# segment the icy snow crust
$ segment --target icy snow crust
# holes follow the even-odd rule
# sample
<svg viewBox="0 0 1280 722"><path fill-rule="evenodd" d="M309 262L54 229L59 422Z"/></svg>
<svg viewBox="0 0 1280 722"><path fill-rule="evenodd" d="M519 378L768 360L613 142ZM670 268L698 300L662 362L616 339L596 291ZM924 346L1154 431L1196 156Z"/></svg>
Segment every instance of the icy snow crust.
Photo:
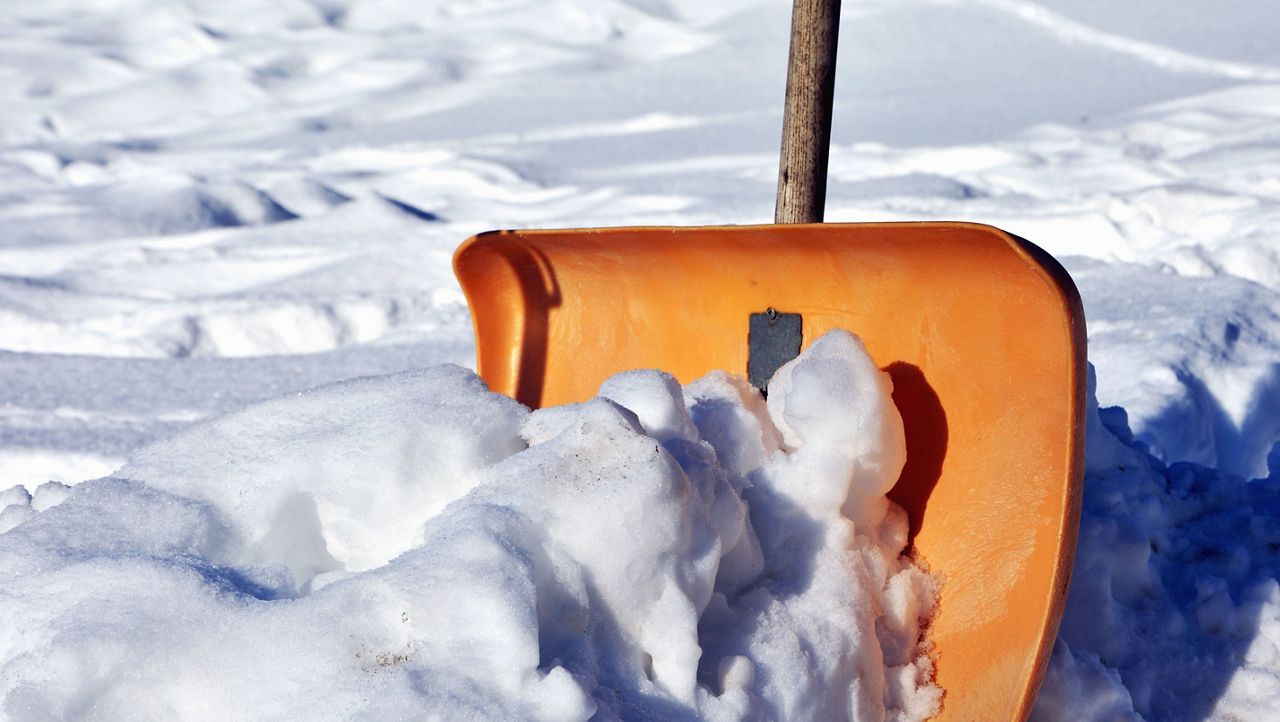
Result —
<svg viewBox="0 0 1280 722"><path fill-rule="evenodd" d="M4 518L28 510L0 544L0 710L9 719L94 717L98 719L656 719L919 720L936 712L939 702L923 628L935 605L935 581L904 557L906 515L884 498L905 462L902 420L890 400L891 384L852 335L837 331L824 337L775 376L767 405L742 379L716 372L684 388L660 371L632 371L610 378L591 402L533 412L487 390L473 373L453 366L346 382L258 405L146 448L115 476L29 497L21 487L6 492Z"/></svg>

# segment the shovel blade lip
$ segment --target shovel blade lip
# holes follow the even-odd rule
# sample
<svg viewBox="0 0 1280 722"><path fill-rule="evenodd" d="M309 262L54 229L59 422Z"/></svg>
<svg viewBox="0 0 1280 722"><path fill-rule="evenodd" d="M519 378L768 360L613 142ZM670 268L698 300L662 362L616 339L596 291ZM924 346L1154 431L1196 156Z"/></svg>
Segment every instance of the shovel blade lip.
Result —
<svg viewBox="0 0 1280 722"><path fill-rule="evenodd" d="M1083 463L1086 352L1084 316L1077 288L1060 264L1032 243L988 225L956 222L600 228L487 232L467 240L454 255L454 268L473 312L479 373L492 388L533 406L584 400L612 373L636 367L663 368L685 383L715 368L747 375L749 315L770 307L803 315L803 346L835 327L858 333L876 362L891 376L907 432L908 464L890 496L909 512L914 553L942 580L941 602L931 633L936 646L937 680L946 693L940 720L1025 719L1048 661L1068 588L1078 530Z"/></svg>

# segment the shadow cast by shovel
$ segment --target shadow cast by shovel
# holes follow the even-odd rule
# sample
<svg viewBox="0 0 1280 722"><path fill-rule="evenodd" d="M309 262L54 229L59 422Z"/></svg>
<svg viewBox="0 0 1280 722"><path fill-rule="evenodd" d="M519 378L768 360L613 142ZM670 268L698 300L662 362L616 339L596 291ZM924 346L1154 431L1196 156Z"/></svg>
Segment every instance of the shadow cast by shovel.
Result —
<svg viewBox="0 0 1280 722"><path fill-rule="evenodd" d="M889 498L904 508L909 516L909 543L914 540L925 522L929 499L940 478L947 451L949 435L946 413L937 394L919 367L905 362L895 362L885 369L893 381L893 400L902 415L906 440L906 462L898 482L888 494Z"/></svg>

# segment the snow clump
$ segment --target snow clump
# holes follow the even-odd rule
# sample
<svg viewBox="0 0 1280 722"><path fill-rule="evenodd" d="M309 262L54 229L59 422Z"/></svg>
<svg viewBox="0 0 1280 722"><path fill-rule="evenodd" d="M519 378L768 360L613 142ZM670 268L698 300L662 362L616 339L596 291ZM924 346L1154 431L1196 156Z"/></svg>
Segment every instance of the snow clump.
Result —
<svg viewBox="0 0 1280 722"><path fill-rule="evenodd" d="M470 372L452 366L350 381L271 401L197 427L140 451L116 476L43 493L48 509L22 490L3 491L0 516L10 528L0 541L0 715L14 720L92 716L103 719L380 719L395 718L907 720L931 717L940 704L924 632L936 601L936 583L905 557L906 514L884 498L905 462L902 421L890 398L891 384L852 334L833 331L776 374L767 402L743 380L717 371L683 388L663 371L632 371L609 378L592 401L533 412L489 390Z"/></svg>

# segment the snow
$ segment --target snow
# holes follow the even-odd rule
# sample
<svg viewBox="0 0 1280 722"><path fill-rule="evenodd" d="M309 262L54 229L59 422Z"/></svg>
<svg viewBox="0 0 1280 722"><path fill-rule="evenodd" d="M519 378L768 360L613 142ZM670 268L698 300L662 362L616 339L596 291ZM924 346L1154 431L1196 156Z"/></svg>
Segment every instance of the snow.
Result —
<svg viewBox="0 0 1280 722"><path fill-rule="evenodd" d="M634 371L615 376L591 402L533 412L488 390L472 372L452 365L347 381L268 401L143 448L115 476L68 487L55 483L6 491L1 519L18 519L0 540L2 708L8 718L97 716L110 718L307 716L380 718L398 711L454 719L512 716L557 720L690 714L709 719L807 718L926 719L940 700L922 630L935 602L936 582L906 558L906 514L884 498L905 461L905 440L889 382L854 336L838 331L822 338L775 376L768 405L741 380L717 373L685 389L661 371ZM726 449L727 470L702 432Z"/></svg>
<svg viewBox="0 0 1280 722"><path fill-rule="evenodd" d="M268 401L189 430L141 449L119 471L119 476L215 506L249 539L258 540L249 556L281 562L292 571L295 584L304 589L316 574L334 569L361 571L377 567L419 543L422 524L473 486L479 470L520 450L519 427L526 410L513 400L491 394L472 373L456 367L444 366L335 384Z"/></svg>
<svg viewBox="0 0 1280 722"><path fill-rule="evenodd" d="M462 238L490 228L767 222L773 206L788 4L761 0L468 0L396 1L12 0L0 8L0 438L0 526L5 544L77 509L112 508L66 540L69 550L100 542L120 572L91 580L154 579L157 589L103 611L120 632L97 647L66 636L57 671L80 692L138 636L170 650L119 683L160 690L166 667L244 675L245 717L286 713L251 691L258 678L303 681L356 653L307 629L307 613L242 615L210 589L283 589L340 590L335 563L375 576L386 560L422 541L427 517L472 484L470 466L397 509L398 495L437 441L466 457L466 439L446 436L434 409L460 379L431 366L473 363L470 323L448 259ZM1084 518L1073 589L1036 718L1269 719L1280 684L1280 605L1275 590L1277 444L1280 433L1280 57L1280 15L1267 0L1128 0L866 0L844 4L827 218L834 221L948 219L985 221L1031 239L1064 261L1084 299L1100 414L1090 425ZM730 478L744 478L793 441L756 421L766 412L736 382L715 376L683 388L688 415ZM619 377L605 395L634 410L661 444L692 441L665 380ZM368 633L370 669L403 653L400 607L351 594L327 609ZM282 531L257 554L290 554L295 576L209 566L224 523L265 535L282 512ZM521 432L540 449L565 431L581 409L532 414ZM328 441L291 467L270 462L304 426ZM182 474L155 473L176 446L209 437L210 449L189 448ZM251 472L262 478L235 507L221 479ZM70 577L22 592L32 604L77 587ZM760 675L729 661L722 676L747 689ZM827 463L869 450L834 438ZM126 464L147 482L80 482L117 473ZM203 696L197 686L172 693L193 705L235 702ZM168 536L139 539L130 524L152 519ZM277 629L293 630L278 651L254 644ZM316 553L313 522L334 536L326 556ZM192 597L191 611L163 607L167 592ZM232 664L231 648L261 650L244 669ZM227 644L183 621L205 615ZM368 476L363 502L337 491ZM404 418L358 413L360 399ZM293 670L279 661L308 654L314 659ZM363 452L395 461L360 465Z"/></svg>
<svg viewBox="0 0 1280 722"><path fill-rule="evenodd" d="M1280 703L1280 590L1274 573L1280 563L1276 542L1280 537L1280 455L1273 455L1270 477L1253 482L1183 461L1167 467L1143 452L1130 436L1121 409L1112 408L1099 415L1094 404L1089 413L1085 498L1075 572L1058 642L1036 711L1040 719L1265 719Z"/></svg>

